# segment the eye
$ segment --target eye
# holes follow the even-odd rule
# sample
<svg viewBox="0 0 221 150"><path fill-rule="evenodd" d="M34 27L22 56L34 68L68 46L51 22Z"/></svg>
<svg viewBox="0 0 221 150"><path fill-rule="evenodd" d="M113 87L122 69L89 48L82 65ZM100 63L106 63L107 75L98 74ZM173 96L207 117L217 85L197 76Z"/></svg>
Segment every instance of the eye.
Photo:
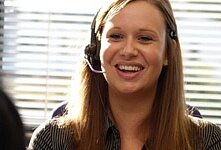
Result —
<svg viewBox="0 0 221 150"><path fill-rule="evenodd" d="M138 37L138 41L145 43L147 43L153 40L153 38L149 36L143 35Z"/></svg>
<svg viewBox="0 0 221 150"><path fill-rule="evenodd" d="M122 39L123 37L123 35L119 34L110 34L109 38L114 41L118 41Z"/></svg>

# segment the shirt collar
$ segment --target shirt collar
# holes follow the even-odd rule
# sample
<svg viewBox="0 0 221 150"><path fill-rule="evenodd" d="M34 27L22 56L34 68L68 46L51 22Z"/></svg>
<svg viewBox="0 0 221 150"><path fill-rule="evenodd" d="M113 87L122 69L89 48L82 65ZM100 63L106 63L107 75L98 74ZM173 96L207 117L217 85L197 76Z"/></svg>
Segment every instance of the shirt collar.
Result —
<svg viewBox="0 0 221 150"><path fill-rule="evenodd" d="M115 125L108 115L107 114L105 121L105 125L106 123L105 128L105 134L107 134L108 130L112 128L116 128Z"/></svg>
<svg viewBox="0 0 221 150"><path fill-rule="evenodd" d="M105 119L106 124L105 122L106 126L105 127L105 135L106 139L108 135L109 136L108 134L111 134L108 132L114 132L114 134L118 134L119 136L119 132L114 123L108 115L107 115ZM143 146L142 150L149 150L144 147L146 146Z"/></svg>

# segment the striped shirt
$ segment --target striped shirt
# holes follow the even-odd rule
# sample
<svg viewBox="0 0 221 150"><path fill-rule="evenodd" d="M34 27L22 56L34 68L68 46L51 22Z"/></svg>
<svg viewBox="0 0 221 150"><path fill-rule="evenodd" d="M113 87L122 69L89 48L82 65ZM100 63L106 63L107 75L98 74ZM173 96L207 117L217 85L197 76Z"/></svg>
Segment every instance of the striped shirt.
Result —
<svg viewBox="0 0 221 150"><path fill-rule="evenodd" d="M34 132L30 141L28 149L33 150L74 150L75 148L74 146L72 133L71 128L60 128L57 123L58 122L54 119L51 120L39 126ZM206 150L221 150L221 129L217 126L209 122L205 124L207 125L199 126L202 137L204 143L203 143ZM106 133L106 150L120 150L120 135L118 130L110 120L109 118L105 126L107 127L105 131ZM141 150L146 150L144 146ZM196 146L196 150L198 150L197 145Z"/></svg>

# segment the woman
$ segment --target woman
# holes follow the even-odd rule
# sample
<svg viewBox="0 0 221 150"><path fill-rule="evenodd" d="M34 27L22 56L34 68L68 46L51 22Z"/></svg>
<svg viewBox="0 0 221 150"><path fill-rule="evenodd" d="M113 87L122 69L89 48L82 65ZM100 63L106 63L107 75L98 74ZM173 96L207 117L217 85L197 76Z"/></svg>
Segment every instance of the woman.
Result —
<svg viewBox="0 0 221 150"><path fill-rule="evenodd" d="M221 148L221 130L216 126L210 123L188 116L186 111L184 98L182 64L181 53L175 20L173 14L170 4L168 0L117 0L108 5L100 10L92 25L92 43L85 49L86 57L86 61L84 61L79 86L79 92L72 95L76 96L74 103L69 109L67 115L57 119L52 120L38 128L35 132L30 143L30 148L37 149L57 149L98 150L140 150L150 149L153 150L195 150L204 149L217 150Z"/></svg>

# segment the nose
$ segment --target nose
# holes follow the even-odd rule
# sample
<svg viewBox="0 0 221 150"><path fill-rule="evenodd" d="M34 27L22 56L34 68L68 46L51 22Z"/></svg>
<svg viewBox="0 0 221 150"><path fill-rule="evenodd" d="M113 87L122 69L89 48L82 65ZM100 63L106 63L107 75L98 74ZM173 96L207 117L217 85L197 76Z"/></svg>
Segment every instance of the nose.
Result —
<svg viewBox="0 0 221 150"><path fill-rule="evenodd" d="M130 37L126 39L123 46L121 51L120 54L122 56L126 58L136 57L138 54L138 52L136 48L136 44L133 38L131 37Z"/></svg>

